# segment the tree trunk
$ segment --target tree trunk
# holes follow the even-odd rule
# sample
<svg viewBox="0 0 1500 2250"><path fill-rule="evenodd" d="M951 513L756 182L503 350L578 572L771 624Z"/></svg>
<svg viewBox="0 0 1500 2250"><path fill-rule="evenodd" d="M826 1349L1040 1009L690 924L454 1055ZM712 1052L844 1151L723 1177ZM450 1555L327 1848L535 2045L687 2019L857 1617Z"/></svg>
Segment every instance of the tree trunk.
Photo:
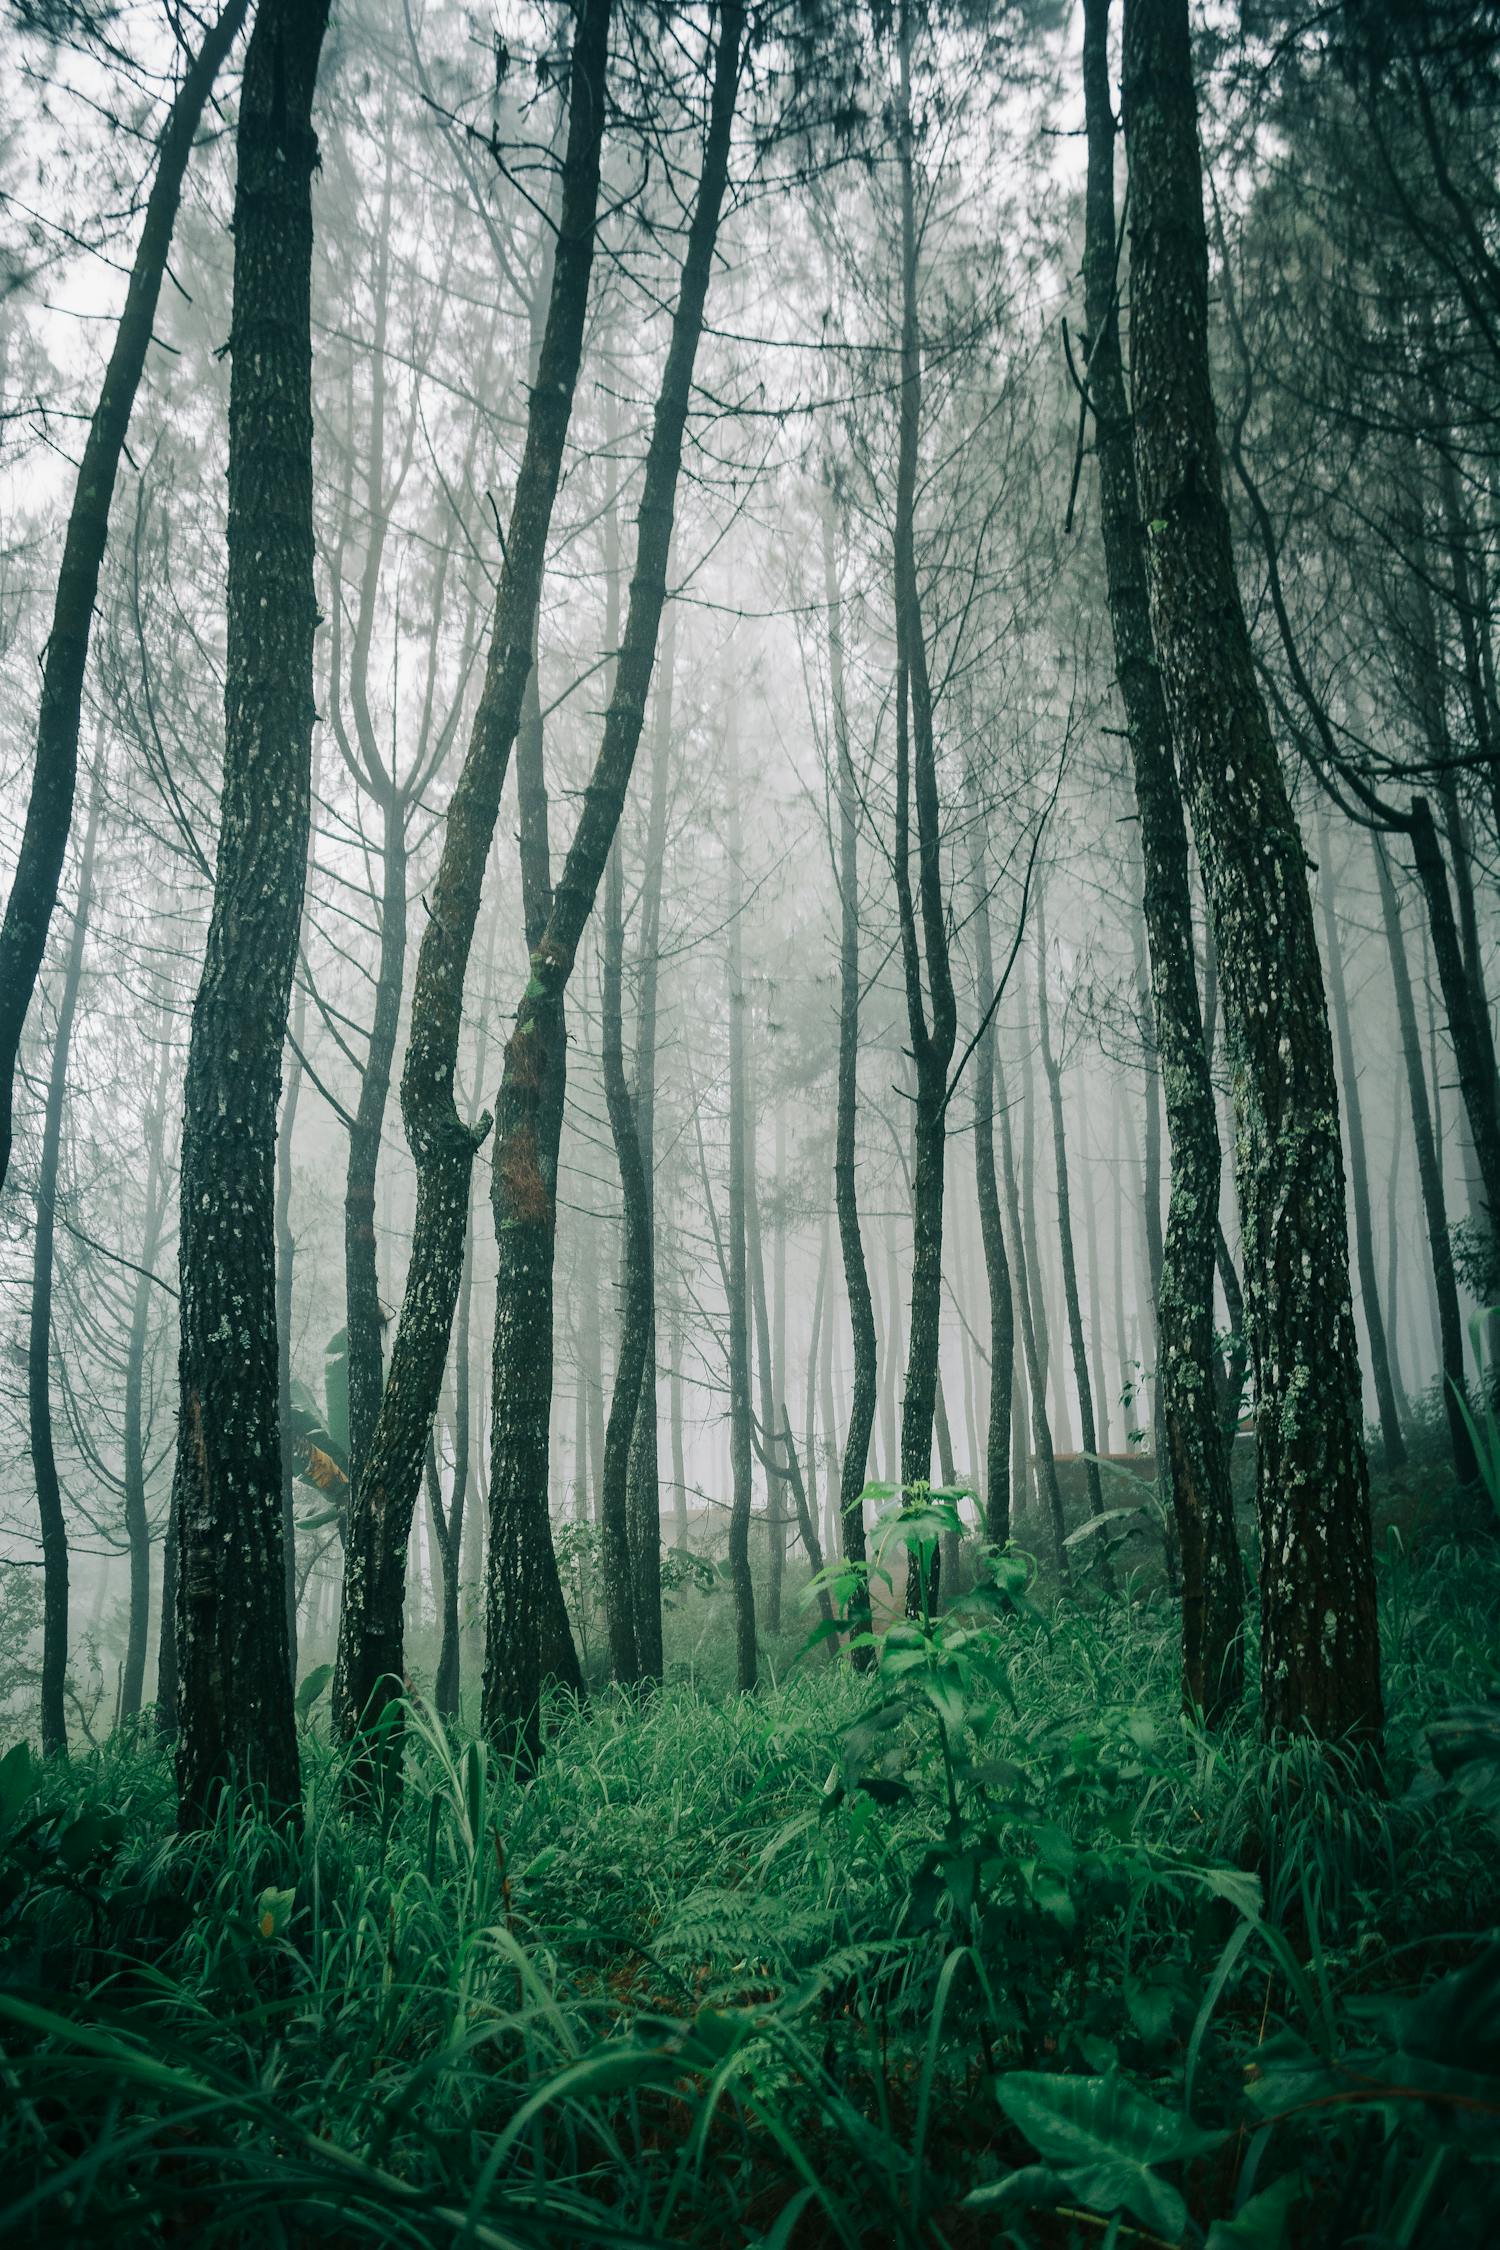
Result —
<svg viewBox="0 0 1500 2250"><path fill-rule="evenodd" d="M291 1028L293 1052L278 1126L275 1201L275 1238L281 1488L288 1660L294 1681L297 1669L296 1442L291 1419L295 1249L290 1217L294 1170L294 1136L303 1075L300 1053L304 1037L305 997L300 987L294 993Z"/></svg>
<svg viewBox="0 0 1500 2250"><path fill-rule="evenodd" d="M899 424L893 551L897 669L896 828L893 857L909 1032L916 1076L912 1199L913 1243L907 1362L901 1414L900 1479L905 1488L929 1481L940 1344L947 1082L956 1036L956 1007L950 967L941 862L941 833L931 692L916 552L915 519L922 394L914 138L910 93L911 27L909 1L903 0L898 14L901 297ZM919 1557L911 1556L905 1600L909 1616L924 1613ZM929 1611L937 1606L940 1558L934 1553L925 1600ZM915 805L918 873L914 895L910 868L910 815Z"/></svg>
<svg viewBox="0 0 1500 2250"><path fill-rule="evenodd" d="M1394 990L1419 1180L1438 1307L1443 1397L1455 1473L1461 1491L1472 1493L1478 1485L1479 1469L1463 1406L1466 1400L1463 1332L1440 1159L1432 1122L1411 981L1402 931L1400 909L1383 844L1377 837L1373 844L1384 928Z"/></svg>
<svg viewBox="0 0 1500 2250"><path fill-rule="evenodd" d="M555 1224L555 1169L545 1170L547 1115L560 1079L555 1049L564 993L616 832L642 729L663 604L682 443L727 174L731 127L741 61L744 12L740 0L728 0L722 9L702 175L689 233L638 511L636 566L601 748L505 1054L492 1194L498 1244L484 1715L487 1732L529 1767L539 1756L544 1637L556 1627L560 1596L546 1510L546 1456L551 1378L552 1264Z"/></svg>
<svg viewBox="0 0 1500 2250"><path fill-rule="evenodd" d="M1040 1357L1035 1306L1023 1236L1011 1124L998 1052L995 1059L995 1083L999 1101L1003 1170L1011 1243L1014 1249L1016 1300L1019 1308L1030 1405L1036 1473L1054 1547L1054 1564L1060 1576L1067 1576L1066 1532L1045 1395L1045 1376Z"/></svg>
<svg viewBox="0 0 1500 2250"><path fill-rule="evenodd" d="M1015 1359L1015 1332L1012 1277L1002 1221L995 1162L994 1121L996 1078L995 1033L992 1018L986 1025L972 1059L976 1192L989 1302L990 1391L986 1431L984 1511L985 1536L992 1545L1004 1546L1010 1538L1012 1501L1010 1467ZM995 982L988 890L981 856L976 844L974 863L976 969L980 1007L989 1008Z"/></svg>
<svg viewBox="0 0 1500 2250"><path fill-rule="evenodd" d="M270 0L258 12L247 53L238 132L229 435L228 598L223 789L214 899L187 1063L181 1181L181 1312L178 1524L179 1800L184 1829L209 1823L225 1788L260 1792L275 1818L300 1819L300 1789L287 1630L280 1460L274 1190L277 1111L309 839L314 631L311 369L311 183L318 153L310 115L328 4Z"/></svg>
<svg viewBox="0 0 1500 2250"><path fill-rule="evenodd" d="M96 772L79 870L79 887L61 986L48 1082L37 1185L28 1353L29 1440L36 1486L43 1561L43 1643L40 1696L41 1739L44 1756L66 1755L66 1674L69 1628L69 1550L61 1489L55 1457L51 1388L52 1313L57 1199L72 1035L82 979L84 950L92 898L102 779Z"/></svg>
<svg viewBox="0 0 1500 2250"><path fill-rule="evenodd" d="M859 796L850 750L844 665L843 614L836 556L836 502L830 472L825 471L821 516L825 606L827 610L838 829L837 868L840 919L838 1052L834 1152L834 1186L841 1261L850 1322L852 1359L850 1411L837 1492L842 1551L857 1573L848 1608L855 1641L851 1659L858 1670L870 1669L875 1653L867 1639L870 1618L868 1588L863 1572L868 1550L862 1503L878 1396L878 1351L871 1289L859 1215L857 1145L860 964L858 841Z"/></svg>
<svg viewBox="0 0 1500 2250"><path fill-rule="evenodd" d="M184 73L161 134L155 170L122 310L80 463L44 653L32 786L15 874L0 932L0 1189L4 1186L11 1150L15 1071L21 1035L43 960L72 822L84 678L112 499L138 385L144 368L193 140L214 81L246 17L248 0L227 0Z"/></svg>
<svg viewBox="0 0 1500 2250"><path fill-rule="evenodd" d="M1478 1166L1486 1219L1492 1243L1500 1242L1500 1097L1488 1008L1481 986L1477 991L1465 964L1439 839L1427 800L1413 798L1408 834L1426 907L1434 957L1458 1073L1460 1091ZM1500 1248L1491 1252L1500 1267Z"/></svg>
<svg viewBox="0 0 1500 2250"><path fill-rule="evenodd" d="M742 1128L745 1138L744 1195L746 1253L759 1392L758 1422L767 1454L774 1445L778 1420L758 1194L752 1028L748 998L745 1003L744 1107ZM765 1624L768 1633L778 1635L781 1629L781 1599L785 1560L785 1509L777 1478L768 1470L766 1485L766 1521L768 1548Z"/></svg>
<svg viewBox="0 0 1500 2250"><path fill-rule="evenodd" d="M662 1676L661 1528L657 1396L657 1318L655 1268L655 1113L661 913L670 796L673 696L676 650L676 609L669 603L663 626L663 644L656 682L650 799L646 838L646 872L641 904L634 1106L645 1194L646 1246L642 1293L646 1314L646 1349L630 1453L629 1521L637 1654L641 1677L657 1682Z"/></svg>
<svg viewBox="0 0 1500 2250"><path fill-rule="evenodd" d="M1061 1067L1052 1045L1047 984L1046 934L1043 893L1039 887L1037 899L1037 1000L1039 1048L1048 1089L1058 1203L1059 1241L1065 1305L1079 1414L1090 1518L1104 1513L1091 1383L1078 1282L1072 1224Z"/></svg>
<svg viewBox="0 0 1500 2250"><path fill-rule="evenodd" d="M150 1624L151 1540L147 1501L146 1420L144 1389L154 1263L160 1247L167 1206L165 1131L167 1045L163 1036L155 1063L156 1078L145 1121L146 1162L144 1220L127 1347L123 1427L124 1511L129 1561L129 1599L127 1640L120 1685L120 1721L125 1724L137 1719L142 1705Z"/></svg>
<svg viewBox="0 0 1500 2250"><path fill-rule="evenodd" d="M1130 160L1135 446L1153 638L1173 738L1188 791L1214 926L1236 1090L1238 1167L1247 1313L1257 1383L1262 1574L1261 1716L1268 1736L1293 1728L1378 1743L1382 1725L1378 1629L1348 1263L1336 1083L1302 843L1259 687L1235 574L1209 373L1206 240L1186 0L1126 0L1123 105Z"/></svg>
<svg viewBox="0 0 1500 2250"><path fill-rule="evenodd" d="M728 880L729 945L728 1246L726 1291L731 1499L728 1551L736 1633L737 1682L740 1693L753 1693L758 1683L758 1651L754 1585L749 1552L752 1504L753 1413L751 1387L750 1332L751 1309L746 1236L747 1103L746 1080L746 1009L742 942L743 888L737 810L732 795ZM738 763L731 746L729 784L732 794L739 786ZM732 711L728 722L732 746L735 719Z"/></svg>
<svg viewBox="0 0 1500 2250"><path fill-rule="evenodd" d="M1200 1013L1194 954L1187 840L1162 683L1153 652L1144 552L1118 323L1114 179L1115 129L1108 68L1109 0L1086 0L1083 62L1088 150L1085 268L1090 390L1095 412L1103 542L1117 677L1127 722L1143 851L1143 918L1149 953L1154 1053L1147 1086L1146 1224L1157 1328L1157 1462L1174 1522L1183 1593L1183 1698L1212 1724L1239 1704L1243 1680L1241 1640L1243 1581L1230 1485L1228 1444L1216 1378L1213 1279L1217 1243L1221 1161L1209 1050ZM1159 1141L1153 1154L1157 1057L1165 1090L1171 1173L1165 1239L1159 1227Z"/></svg>
<svg viewBox="0 0 1500 2250"><path fill-rule="evenodd" d="M448 806L441 856L419 950L401 1092L403 1117L418 1176L417 1205L407 1279L387 1383L362 1473L353 1492L334 1698L334 1720L346 1738L384 1705L381 1681L399 1683L403 1670L402 1600L405 1558L427 1439L440 1395L462 1269L473 1163L491 1120L465 1125L454 1098L465 980L502 788L531 671L545 554L580 362L594 248L611 0L582 0L575 24L569 71L567 144L546 327L528 400L526 440L503 551L486 673L465 759Z"/></svg>
<svg viewBox="0 0 1500 2250"><path fill-rule="evenodd" d="M601 1057L606 1106L622 1183L624 1236L618 1345L605 1438L601 1490L601 1554L603 1590L614 1678L622 1685L634 1685L640 1675L628 1514L630 1453L646 1360L651 1247L644 1172L635 1115L627 1084L623 1052L623 883L618 835L607 868L604 912Z"/></svg>
<svg viewBox="0 0 1500 2250"><path fill-rule="evenodd" d="M1320 809L1319 846L1321 865L1321 896L1328 983L1342 1085L1344 1122L1355 1220L1356 1263L1380 1421L1385 1468L1394 1469L1406 1463L1407 1451L1396 1401L1376 1270L1373 1221L1359 1088L1331 866L1331 842L1326 807Z"/></svg>

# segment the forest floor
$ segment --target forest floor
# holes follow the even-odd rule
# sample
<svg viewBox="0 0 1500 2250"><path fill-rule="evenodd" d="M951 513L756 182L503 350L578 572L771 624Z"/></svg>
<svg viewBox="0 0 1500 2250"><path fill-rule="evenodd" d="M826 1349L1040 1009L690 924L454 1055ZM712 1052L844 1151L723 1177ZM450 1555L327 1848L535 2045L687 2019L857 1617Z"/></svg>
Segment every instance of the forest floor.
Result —
<svg viewBox="0 0 1500 2250"><path fill-rule="evenodd" d="M1384 1782L1309 1744L1267 1752L1247 1717L1208 1742L1176 1710L1175 1617L1153 1593L1034 1599L1018 1566L923 1634L894 1627L870 1676L811 1650L752 1700L673 1683L640 1709L611 1694L554 1717L541 1774L521 1787L480 1743L412 1708L404 1789L379 1821L353 1812L317 1706L303 1720L306 1829L293 1841L242 1821L188 1842L174 1836L170 1759L149 1732L43 1770L19 1747L0 1768L0 2218L5 2242L487 2245L1037 2245L1474 2245L1500 2239L1500 1559L1385 1537L1380 1562L1389 1728Z"/></svg>

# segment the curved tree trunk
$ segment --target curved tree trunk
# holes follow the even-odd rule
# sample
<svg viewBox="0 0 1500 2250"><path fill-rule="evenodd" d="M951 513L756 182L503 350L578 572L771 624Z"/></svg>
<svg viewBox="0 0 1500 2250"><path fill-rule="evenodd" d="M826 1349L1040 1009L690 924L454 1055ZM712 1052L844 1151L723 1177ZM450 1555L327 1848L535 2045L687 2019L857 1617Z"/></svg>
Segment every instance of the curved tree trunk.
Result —
<svg viewBox="0 0 1500 2250"><path fill-rule="evenodd" d="M1214 926L1235 1076L1246 1304L1257 1386L1262 1573L1261 1717L1268 1735L1296 1728L1379 1743L1382 1721L1377 1615L1348 1263L1335 1073L1300 835L1259 687L1235 573L1209 372L1206 233L1186 0L1126 0L1123 105L1130 162L1135 449L1152 631L1172 735L1188 791Z"/></svg>
<svg viewBox="0 0 1500 2250"><path fill-rule="evenodd" d="M300 1817L300 1787L287 1630L280 1460L274 1198L277 1107L309 841L314 631L311 348L312 175L318 159L311 113L328 0L262 0L247 53L238 132L229 430L228 585L224 767L214 899L187 1063L181 1182L181 1310L177 1613L180 1698L177 1768L183 1827L208 1823L225 1788L261 1791L276 1817Z"/></svg>
<svg viewBox="0 0 1500 2250"><path fill-rule="evenodd" d="M828 621L838 829L837 873L840 905L839 1019L834 1165L835 1199L841 1257L851 1328L852 1367L851 1404L837 1495L844 1556L857 1570L849 1607L853 1636L852 1660L858 1670L871 1668L875 1653L867 1638L870 1621L868 1587L862 1574L868 1552L862 1503L878 1397L878 1350L871 1289L860 1222L856 1166L857 1144L860 959L857 786L850 753L845 682L842 613L835 548L835 497L825 477L822 511L824 590Z"/></svg>
<svg viewBox="0 0 1500 2250"><path fill-rule="evenodd" d="M112 500L135 397L146 359L193 139L215 78L246 17L248 0L227 0L185 73L158 143L157 162L123 307L80 464L45 649L32 786L16 870L0 933L0 1189L4 1186L11 1151L14 1079L21 1035L43 959L70 831L75 792L83 684Z"/></svg>
<svg viewBox="0 0 1500 2250"><path fill-rule="evenodd" d="M613 843L640 738L664 600L678 472L723 197L742 52L742 0L726 0L721 12L705 153L648 452L638 516L636 566L602 744L506 1050L500 1095L492 1196L499 1252L496 1305L484 1720L488 1733L528 1767L539 1758L545 1649L561 1601L546 1505L556 1181L547 1114L558 1102L557 1044L565 990Z"/></svg>
<svg viewBox="0 0 1500 2250"><path fill-rule="evenodd" d="M1146 1164L1147 1227L1158 1332L1155 1453L1175 1526L1183 1591L1183 1699L1212 1722L1238 1704L1242 1686L1243 1571L1237 1543L1215 1342L1213 1277L1217 1249L1221 1159L1209 1053L1200 1011L1194 956L1187 837L1161 680L1153 653L1143 541L1118 324L1114 179L1115 131L1108 67L1109 0L1086 0L1083 62L1088 150L1085 265L1090 391L1095 413L1103 541L1116 668L1131 749L1144 864L1143 911L1149 948L1152 1018L1166 1096L1171 1175L1165 1240L1154 1230L1156 1183L1153 1163ZM1225 1287L1233 1327L1237 1281L1225 1255ZM1148 1082L1148 1142L1155 1109L1155 1086Z"/></svg>
<svg viewBox="0 0 1500 2250"><path fill-rule="evenodd" d="M460 1118L454 1096L465 980L502 788L533 663L536 623L547 544L581 356L595 238L611 0L582 0L575 25L568 80L568 131L547 323L527 408L527 429L497 590L485 679L465 759L448 806L442 851L419 950L401 1092L403 1117L418 1176L417 1205L406 1285L389 1372L363 1470L353 1491L333 1706L336 1724L347 1737L384 1705L383 1680L399 1687L403 1669L402 1610L406 1554L427 1440L442 1387L462 1269L474 1158L490 1127L487 1115L471 1128Z"/></svg>

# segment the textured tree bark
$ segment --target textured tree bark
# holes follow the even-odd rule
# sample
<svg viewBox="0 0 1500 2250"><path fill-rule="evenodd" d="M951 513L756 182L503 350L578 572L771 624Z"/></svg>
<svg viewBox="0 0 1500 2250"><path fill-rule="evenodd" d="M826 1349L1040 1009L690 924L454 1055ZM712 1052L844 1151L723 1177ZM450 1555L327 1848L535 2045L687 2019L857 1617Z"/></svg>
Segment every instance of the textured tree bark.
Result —
<svg viewBox="0 0 1500 2250"><path fill-rule="evenodd" d="M300 1786L287 1630L280 1464L274 1198L277 1107L309 841L315 601L312 500L311 183L319 152L310 117L328 0L262 0L247 51L237 141L228 480L228 587L224 763L214 899L186 1069L180 1220L181 1319L178 1513L179 1815L185 1830L209 1823L225 1790L254 1790L277 1819L300 1820Z"/></svg>
<svg viewBox="0 0 1500 2250"><path fill-rule="evenodd" d="M71 1043L82 979L85 943L92 898L101 791L100 777L95 777L79 870L79 886L61 984L46 1096L37 1183L28 1346L28 1414L30 1447L36 1486L43 1561L43 1643L40 1688L41 1739L44 1757L66 1755L66 1673L69 1627L69 1547L54 1443L51 1384L52 1313L57 1203Z"/></svg>
<svg viewBox="0 0 1500 2250"><path fill-rule="evenodd" d="M664 600L678 472L728 167L731 129L741 63L744 16L741 0L728 0L721 10L704 156L648 451L637 523L636 565L600 751L505 1052L492 1195L499 1251L495 1327L484 1719L488 1733L524 1766L534 1766L541 1750L541 1693L549 1638L561 1662L566 1631L546 1509L546 1458L551 1385L552 1273L555 1230L555 1158L549 1166L548 1108L558 1099L557 1037L566 986L609 857L642 731Z"/></svg>
<svg viewBox="0 0 1500 2250"><path fill-rule="evenodd" d="M990 1390L986 1430L984 1511L985 1537L1001 1547L1009 1541L1011 1526L1010 1456L1015 1368L1015 1332L1012 1278L1001 1215L994 1149L995 1035L992 1019L984 1028L973 1058L973 1104L977 1201L989 1303ZM973 869L976 970L981 1006L987 1006L995 984L989 898L982 861L976 844Z"/></svg>
<svg viewBox="0 0 1500 2250"><path fill-rule="evenodd" d="M454 1458L451 1497L446 1517L439 1511L437 1521L442 1578L441 1639L434 1684L434 1705L440 1717L457 1718L461 1708L460 1572L469 1491L471 1426L470 1369L473 1255L472 1212L466 1238L455 1331Z"/></svg>
<svg viewBox="0 0 1500 2250"><path fill-rule="evenodd" d="M1156 1224L1159 1156L1146 1167L1147 1231L1158 1332L1156 1458L1176 1528L1183 1610L1183 1695L1212 1724L1238 1704L1244 1679L1241 1640L1243 1577L1231 1496L1228 1443L1218 1391L1213 1294L1221 1163L1215 1102L1195 970L1187 838L1162 684L1153 653L1145 560L1118 322L1114 177L1115 135L1108 58L1110 0L1086 0L1083 65L1088 153L1085 272L1089 388L1095 416L1102 532L1116 669L1131 750L1144 865L1143 916L1149 951L1151 1008L1166 1103L1171 1172L1165 1239ZM1156 1107L1154 1085L1147 1081L1148 1150Z"/></svg>
<svg viewBox="0 0 1500 2250"><path fill-rule="evenodd" d="M4 1186L11 1150L15 1070L21 1035L44 956L72 821L84 677L112 498L139 381L145 364L192 142L218 72L246 17L248 0L227 0L183 76L158 143L157 161L123 307L88 434L74 492L43 663L32 786L15 874L0 931L0 1189Z"/></svg>
<svg viewBox="0 0 1500 2250"><path fill-rule="evenodd" d="M1444 1402L1455 1474L1461 1491L1472 1492L1478 1485L1478 1465L1463 1407L1466 1396L1463 1331L1438 1147L1434 1133L1399 906L1383 842L1377 837L1373 842L1384 932L1390 961L1418 1171L1438 1313Z"/></svg>
<svg viewBox="0 0 1500 2250"><path fill-rule="evenodd" d="M400 1021L406 954L407 872L406 805L394 787L383 794L382 883L379 948L372 1024L352 1127L349 1132L344 1195L345 1267L349 1402L350 1481L356 1488L378 1421L383 1384L383 1325L378 1282L376 1203L378 1169Z"/></svg>
<svg viewBox="0 0 1500 2250"><path fill-rule="evenodd" d="M147 1502L147 1435L144 1390L154 1264L160 1249L168 1199L165 1139L167 1043L163 1037L158 1048L153 1085L144 1122L147 1164L144 1191L144 1219L127 1346L123 1423L124 1516L129 1560L129 1599L126 1647L120 1683L120 1722L127 1725L139 1716L143 1698L150 1620L151 1538Z"/></svg>
<svg viewBox="0 0 1500 2250"><path fill-rule="evenodd" d="M1260 692L1235 574L1209 373L1206 239L1186 0L1126 0L1123 105L1130 162L1135 445L1153 640L1179 763L1187 785L1217 944L1235 1086L1247 1317L1257 1380L1262 1577L1261 1721L1269 1736L1297 1728L1379 1744L1382 1722L1377 1616L1348 1264L1335 1076L1302 843Z"/></svg>
<svg viewBox="0 0 1500 2250"><path fill-rule="evenodd" d="M1037 893L1037 1013L1039 1049L1048 1089L1058 1203L1059 1243L1065 1307L1079 1413L1090 1517L1102 1515L1103 1503L1091 1381L1082 1316L1072 1222L1061 1067L1052 1044L1047 984L1046 929L1043 891Z"/></svg>
<svg viewBox="0 0 1500 2250"><path fill-rule="evenodd" d="M1319 819L1320 884L1328 983L1342 1088L1344 1121L1355 1222L1356 1262L1380 1421L1385 1467L1395 1469L1406 1463L1407 1451L1395 1394L1376 1269L1373 1222L1361 1104L1331 866L1331 842L1325 805Z"/></svg>
<svg viewBox="0 0 1500 2250"><path fill-rule="evenodd" d="M488 1115L470 1127L459 1115L454 1096L465 979L502 789L532 666L545 553L580 363L594 247L611 0L582 0L575 22L569 70L567 142L547 320L528 405L526 437L497 588L485 679L465 758L446 815L443 847L419 950L401 1092L403 1117L418 1176L417 1208L406 1284L390 1368L365 1463L352 1497L333 1709L336 1724L346 1738L381 1710L403 1674L402 1604L406 1553L427 1439L440 1395L461 1276L474 1158L490 1127Z"/></svg>

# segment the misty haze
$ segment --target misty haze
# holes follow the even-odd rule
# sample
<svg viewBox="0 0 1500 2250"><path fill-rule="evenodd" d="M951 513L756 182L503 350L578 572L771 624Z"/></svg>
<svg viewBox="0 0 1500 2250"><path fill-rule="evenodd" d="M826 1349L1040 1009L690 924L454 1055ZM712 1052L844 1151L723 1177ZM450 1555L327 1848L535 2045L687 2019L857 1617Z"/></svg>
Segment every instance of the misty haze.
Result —
<svg viewBox="0 0 1500 2250"><path fill-rule="evenodd" d="M1065 2250L1447 2250L1500 2237L1500 1084L1490 988L1500 977L1500 7L1453 0L0 0L0 2241L527 2250Z"/></svg>

